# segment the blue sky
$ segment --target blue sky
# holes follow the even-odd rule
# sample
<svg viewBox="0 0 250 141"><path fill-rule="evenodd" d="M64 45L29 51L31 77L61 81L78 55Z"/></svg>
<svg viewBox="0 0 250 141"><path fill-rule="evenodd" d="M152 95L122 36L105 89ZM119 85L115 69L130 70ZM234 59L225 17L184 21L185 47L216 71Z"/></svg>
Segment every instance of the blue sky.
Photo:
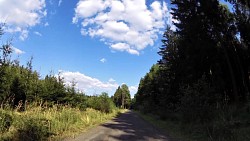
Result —
<svg viewBox="0 0 250 141"><path fill-rule="evenodd" d="M112 95L118 86L124 83L128 85L132 95L136 92L140 79L149 71L150 67L161 58L157 53L161 43L162 33L166 27L166 23L170 23L172 19L168 9L168 1L154 0L94 0L22 0L0 0L0 21L6 23L5 30L6 33L4 39L13 38L13 58L19 58L21 64L25 64L32 55L34 59L33 62L34 70L38 71L42 77L48 74L52 71L56 74L61 73L67 85L73 80L77 82L77 88L89 95L102 93L102 91L107 92Z"/></svg>

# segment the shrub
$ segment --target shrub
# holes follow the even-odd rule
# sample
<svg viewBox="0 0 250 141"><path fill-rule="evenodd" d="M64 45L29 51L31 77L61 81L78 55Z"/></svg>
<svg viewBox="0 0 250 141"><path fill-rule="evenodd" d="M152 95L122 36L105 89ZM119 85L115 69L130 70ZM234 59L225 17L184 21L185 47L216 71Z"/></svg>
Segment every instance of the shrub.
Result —
<svg viewBox="0 0 250 141"><path fill-rule="evenodd" d="M13 120L11 116L12 115L7 114L7 113L0 109L0 133L2 133L8 131L12 123L12 119Z"/></svg>
<svg viewBox="0 0 250 141"><path fill-rule="evenodd" d="M195 83L190 86L181 87L181 92L183 96L181 98L181 106L182 120L185 123L193 122L204 123L208 122L214 119L215 114L217 109L216 105L219 100L219 95L215 90L207 81L204 75L202 78L198 80L199 81Z"/></svg>
<svg viewBox="0 0 250 141"><path fill-rule="evenodd" d="M28 118L27 120L23 119L22 123L19 124L21 124L19 128L16 132L14 136L13 135L15 141L40 141L45 140L50 136L49 127L49 121L45 119L36 119Z"/></svg>
<svg viewBox="0 0 250 141"><path fill-rule="evenodd" d="M95 96L88 98L88 107L90 107L94 109L98 110L102 112L109 113L113 112L112 111L115 107L115 106L112 100L109 98L107 93L103 93L99 96Z"/></svg>

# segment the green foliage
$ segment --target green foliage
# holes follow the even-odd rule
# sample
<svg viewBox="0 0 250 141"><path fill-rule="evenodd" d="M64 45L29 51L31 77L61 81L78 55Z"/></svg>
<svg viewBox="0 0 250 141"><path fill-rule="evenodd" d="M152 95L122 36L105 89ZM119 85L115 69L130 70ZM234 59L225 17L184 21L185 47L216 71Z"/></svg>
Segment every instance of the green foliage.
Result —
<svg viewBox="0 0 250 141"><path fill-rule="evenodd" d="M42 107L40 103L31 103L26 105L26 110L22 112L17 112L10 109L0 109L0 129L3 131L0 131L0 140L7 141L35 141L58 140L63 140L65 137L74 136L81 133L85 130L93 126L100 124L109 120L114 117L119 113L118 109L114 109L111 113L104 113L93 109L87 108L84 112L77 108L73 108L68 105L67 106L59 105L54 104L52 107Z"/></svg>
<svg viewBox="0 0 250 141"><path fill-rule="evenodd" d="M217 110L218 112L219 105L218 105L222 99L222 98L218 97L221 96L216 92L214 88L210 86L205 77L204 75L201 79L199 79L197 83L195 83L191 86L182 86L180 89L180 93L182 93L180 110L182 114L183 117L180 119L182 119L184 123L195 122L198 124L203 123L201 124L206 123L212 121L216 115L215 115Z"/></svg>
<svg viewBox="0 0 250 141"><path fill-rule="evenodd" d="M94 109L99 110L106 113L111 113L115 107L113 102L111 98L109 98L108 94L104 92L105 93L100 94L102 95L96 96L92 96L88 98L87 103L88 107L90 107Z"/></svg>
<svg viewBox="0 0 250 141"><path fill-rule="evenodd" d="M145 75L145 77L140 80L140 84L139 85L137 94L135 95L136 101L135 105L137 109L138 109L146 113L156 112L156 110L158 110L160 102L161 92L160 80L160 69L158 64L151 66L150 72Z"/></svg>
<svg viewBox="0 0 250 141"><path fill-rule="evenodd" d="M49 121L45 119L37 119L27 118L29 119L20 120L19 125L19 129L17 131L14 135L14 139L12 140L21 141L32 141L36 140L37 141L41 141L45 140L50 136L49 129Z"/></svg>
<svg viewBox="0 0 250 141"><path fill-rule="evenodd" d="M250 47L249 36L250 38L249 2L229 0L234 6L234 11L232 12L218 0L187 1L183 0L172 0L172 12L173 18L178 22L172 23L178 28L174 32L168 27L163 35L162 44L159 53L162 57L155 66L154 64L149 72L141 79L134 103L135 109L139 110L142 112L156 115L162 119L169 120L176 123L184 133L189 134L193 140L234 141L250 139L246 134L250 128L248 120L250 116L246 110L250 102L250 78L249 74L250 70Z"/></svg>
<svg viewBox="0 0 250 141"><path fill-rule="evenodd" d="M51 73L43 78L41 78L38 72L33 70L32 61L33 63L33 56L26 64L26 66L20 64L18 60L12 60L11 57L12 50L11 47L11 43L8 42L0 47L0 100L1 108L5 108L10 107L19 111L25 111L26 103L33 103L39 101L43 101L39 104L44 107L53 107L54 104L67 105L78 108L84 110L89 107L92 107L99 110L103 112L110 113L114 108L113 101L109 98L107 93L104 93L97 97L86 96L85 94L79 91L75 88L76 84L74 81L71 86L66 86L63 78L60 73L56 75ZM0 24L0 38L3 34L3 28ZM129 98L125 97L126 104L129 104Z"/></svg>
<svg viewBox="0 0 250 141"><path fill-rule="evenodd" d="M126 84L122 84L124 85L119 86L114 94L113 98L114 104L115 102L116 107L125 108L130 108L131 102L131 98L129 89L127 85Z"/></svg>
<svg viewBox="0 0 250 141"><path fill-rule="evenodd" d="M0 133L2 133L8 131L13 121L11 120L13 120L11 116L12 115L10 115L3 110L0 109Z"/></svg>

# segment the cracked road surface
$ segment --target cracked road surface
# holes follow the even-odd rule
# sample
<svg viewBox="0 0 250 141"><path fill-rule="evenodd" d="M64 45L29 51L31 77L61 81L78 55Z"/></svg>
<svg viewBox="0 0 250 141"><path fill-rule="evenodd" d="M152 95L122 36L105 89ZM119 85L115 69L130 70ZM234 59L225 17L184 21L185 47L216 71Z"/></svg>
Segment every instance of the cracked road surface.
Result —
<svg viewBox="0 0 250 141"><path fill-rule="evenodd" d="M133 111L129 111L127 112L122 114L110 121L87 131L87 132L82 134L75 138L68 141L139 141L170 141L167 136L158 129L145 121L134 112Z"/></svg>

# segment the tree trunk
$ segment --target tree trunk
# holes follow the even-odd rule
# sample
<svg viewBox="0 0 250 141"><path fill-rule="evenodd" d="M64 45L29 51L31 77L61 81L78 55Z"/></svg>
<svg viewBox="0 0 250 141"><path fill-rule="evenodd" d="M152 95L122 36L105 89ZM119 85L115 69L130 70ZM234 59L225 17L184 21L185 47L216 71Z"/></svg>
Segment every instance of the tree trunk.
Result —
<svg viewBox="0 0 250 141"><path fill-rule="evenodd" d="M228 67L230 75L230 77L232 81L233 96L233 100L232 102L237 104L239 101L237 86L235 76L233 70L232 65L230 61L227 49L227 46L225 46L223 47L226 59L226 60Z"/></svg>

